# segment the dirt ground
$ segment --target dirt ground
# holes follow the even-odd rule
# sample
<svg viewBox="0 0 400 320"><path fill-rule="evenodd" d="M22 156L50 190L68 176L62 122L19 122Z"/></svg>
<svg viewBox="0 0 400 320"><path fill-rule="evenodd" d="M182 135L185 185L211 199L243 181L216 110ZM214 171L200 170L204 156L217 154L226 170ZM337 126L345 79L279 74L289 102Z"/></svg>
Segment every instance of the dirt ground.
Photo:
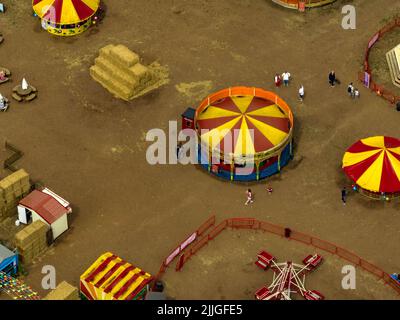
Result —
<svg viewBox="0 0 400 320"><path fill-rule="evenodd" d="M328 292L326 299L398 299L398 294L382 281L377 281L376 277L360 269L356 269L356 288L352 290L343 290L342 285L342 268L351 264L335 256L302 244L259 231L238 230L229 230L222 233L185 264L181 272L176 272L173 268L169 269L164 278L166 293L171 299L202 299L206 296L211 299L221 299L244 300L254 299L255 292L263 286L269 286L273 279L273 270L264 272L255 265L257 255L262 249L275 256L277 263L291 262L301 264L303 259L310 254L320 253L324 259L322 264L314 271L306 276L305 287L309 290L316 290L324 294ZM293 299L301 299L301 295L293 295ZM218 278L212 275L219 274Z"/></svg>
<svg viewBox="0 0 400 320"><path fill-rule="evenodd" d="M56 38L41 30L39 21L31 15L30 1L2 0L10 8L0 19L0 29L6 40L0 47L0 63L13 71L13 82L0 86L1 93L9 96L12 87L24 77L39 89L39 99L29 104L12 103L8 112L0 114L0 137L18 146L25 154L18 165L74 204L72 227L43 258L30 268L27 282L43 296L47 293L40 287L42 266L50 264L56 266L58 283L63 280L79 285L79 277L100 254L109 250L155 275L162 260L175 246L213 213L220 220L229 217L253 217L309 233L349 249L390 272L400 272L400 242L399 202L372 202L356 194L350 196L346 208L340 202L340 190L347 181L341 169L341 160L345 149L360 138L376 135L399 136L398 113L384 101L360 86L361 100L350 100L345 89L348 82L356 82L366 44L372 34L382 26L381 21L400 8L397 0L362 0L346 1L302 14L279 7L266 0L108 0L107 17L98 28L74 38ZM277 93L291 106L295 115L295 159L281 174L267 181L275 190L271 197L265 193L265 182L251 185L257 199L252 206L244 207L246 184L231 183L219 180L192 166L150 166L146 161L145 152L148 145L144 138L147 131L153 128L167 129L168 121L177 119L188 106L196 107L204 96L213 91L235 85L259 86L273 91L273 74L286 70L293 74L292 87L278 89ZM147 96L129 103L116 100L99 85L90 79L88 70L100 48L111 43L121 43L136 51L149 63L156 60L170 68L170 84ZM198 282L195 287L204 294L196 298L230 297L226 289L238 291L243 299L246 289L251 300L254 288L263 285L260 272L254 271L253 287L244 286L249 277L249 266L240 261L236 267L244 269L242 280L225 286L221 281L217 296L201 287L204 282ZM336 284L323 284L328 298L387 298L388 292L362 292L352 295L338 291ZM341 29L341 3L353 3L357 8L357 30ZM343 84L335 88L328 87L327 75L333 68ZM213 283L227 273L221 268L207 275L207 283ZM293 249L274 242L269 247L281 248L279 259L287 258ZM301 82L306 87L305 103L298 102L297 89ZM327 271L323 282L333 283L340 275L334 267L330 275ZM176 282L173 292L184 292L186 283ZM255 246L249 257L262 248ZM305 252L298 250L299 258ZM231 244L226 240L228 252Z"/></svg>

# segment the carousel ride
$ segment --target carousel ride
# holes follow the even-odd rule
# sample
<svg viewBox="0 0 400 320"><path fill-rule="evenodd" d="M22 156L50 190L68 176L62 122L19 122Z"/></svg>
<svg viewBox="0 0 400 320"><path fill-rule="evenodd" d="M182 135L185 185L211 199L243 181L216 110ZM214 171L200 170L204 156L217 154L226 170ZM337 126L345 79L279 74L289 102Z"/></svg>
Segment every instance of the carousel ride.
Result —
<svg viewBox="0 0 400 320"><path fill-rule="evenodd" d="M343 162L343 169L347 176L354 182L353 189L363 195L373 199L389 201L391 199L400 197L400 140L395 138L382 136L377 136L360 140L351 146L344 155Z"/></svg>
<svg viewBox="0 0 400 320"><path fill-rule="evenodd" d="M330 4L331 4L337 1L335 0L272 0L272 2L287 8L300 10L301 11L312 8L319 7Z"/></svg>
<svg viewBox="0 0 400 320"><path fill-rule="evenodd" d="M50 33L59 36L73 36L81 33L85 31L98 20L98 16L101 11L100 4L100 0L33 0L32 4L33 8L34 14L41 19L42 27Z"/></svg>
<svg viewBox="0 0 400 320"><path fill-rule="evenodd" d="M287 165L293 154L293 131L294 119L290 108L282 99L275 94L262 89L245 87L235 87L220 91L207 97L195 111L194 126L198 136L198 162L209 172L223 178L233 181L253 181L265 178L281 171L281 168Z"/></svg>
<svg viewBox="0 0 400 320"><path fill-rule="evenodd" d="M315 290L307 290L305 284L305 278L307 274L313 271L323 262L323 257L317 254L307 256L303 261L303 265L297 264L291 262L277 263L275 257L265 251L263 251L258 254L258 260L256 261L256 265L263 270L271 269L274 273L272 284L268 287L264 286L255 293L255 298L258 300L292 300L292 294L300 294L305 300L325 300L324 296L319 292Z"/></svg>

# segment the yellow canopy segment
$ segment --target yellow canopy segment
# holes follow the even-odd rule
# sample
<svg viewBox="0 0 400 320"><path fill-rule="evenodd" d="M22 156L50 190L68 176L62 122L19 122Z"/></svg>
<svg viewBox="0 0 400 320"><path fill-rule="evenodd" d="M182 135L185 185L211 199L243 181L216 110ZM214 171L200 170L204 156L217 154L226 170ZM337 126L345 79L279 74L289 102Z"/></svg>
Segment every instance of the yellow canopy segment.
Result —
<svg viewBox="0 0 400 320"><path fill-rule="evenodd" d="M52 34L63 36L72 36L81 33L89 28L92 23L92 19L98 10L100 5L100 0L33 0L32 5L33 5L33 9L36 14L42 21L42 27Z"/></svg>
<svg viewBox="0 0 400 320"><path fill-rule="evenodd" d="M96 261L80 278L80 290L82 298L89 300L136 300L143 299L147 291L147 287L153 278L149 273L145 272L120 258L112 253L108 252L99 257Z"/></svg>

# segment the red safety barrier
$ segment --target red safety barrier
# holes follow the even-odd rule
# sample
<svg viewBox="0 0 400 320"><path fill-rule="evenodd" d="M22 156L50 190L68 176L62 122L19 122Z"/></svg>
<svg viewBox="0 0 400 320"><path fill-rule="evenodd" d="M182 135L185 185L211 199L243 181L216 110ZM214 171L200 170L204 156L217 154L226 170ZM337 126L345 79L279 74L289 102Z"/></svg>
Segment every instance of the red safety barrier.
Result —
<svg viewBox="0 0 400 320"><path fill-rule="evenodd" d="M216 220L215 216L212 216L205 222L194 232L189 236L174 249L163 261L161 265L158 273L154 279L153 285L153 289L156 283L161 277L165 272L169 265L183 252L197 242L199 237L202 235L214 225ZM185 257L180 256L175 270L181 269L186 261Z"/></svg>
<svg viewBox="0 0 400 320"><path fill-rule="evenodd" d="M374 46L386 33L391 32L395 28L400 26L400 18L396 18L373 35L368 42L364 57L364 61L363 72L359 73L358 78L360 82L361 82L379 96L383 98L389 102L393 105L400 101L400 96L394 94L383 86L375 82L372 77L372 72L369 60L370 51ZM365 81L365 77L367 73L369 76L369 85Z"/></svg>
<svg viewBox="0 0 400 320"><path fill-rule="evenodd" d="M238 229L261 230L273 234L288 238L290 240L294 240L304 244L310 245L322 250L328 252L348 261L381 279L392 288L400 295L400 284L396 281L387 273L380 268L362 258L348 250L342 248L324 240L287 228L251 218L231 218L223 221L212 229L202 237L194 242L190 249L188 249L180 256L176 266L176 271L180 271L188 260L212 240L216 238L222 231L228 228ZM161 266L160 271L156 279L160 278L162 274L166 271L167 267L164 260ZM208 219L209 225L215 225L215 219ZM287 234L287 230L290 230L290 235ZM209 227L204 230L209 230Z"/></svg>

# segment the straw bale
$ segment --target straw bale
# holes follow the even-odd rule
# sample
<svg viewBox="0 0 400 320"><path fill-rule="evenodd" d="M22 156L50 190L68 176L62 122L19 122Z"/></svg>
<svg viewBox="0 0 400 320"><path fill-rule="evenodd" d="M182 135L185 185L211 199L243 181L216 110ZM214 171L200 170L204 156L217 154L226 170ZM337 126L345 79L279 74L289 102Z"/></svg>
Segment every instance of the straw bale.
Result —
<svg viewBox="0 0 400 320"><path fill-rule="evenodd" d="M44 300L80 300L79 297L79 293L78 289L67 282L63 281L53 290L45 297L44 296Z"/></svg>
<svg viewBox="0 0 400 320"><path fill-rule="evenodd" d="M110 55L115 59L122 65L127 68L129 68L133 66L139 62L139 56L135 53L127 48L126 46L122 45L118 45L113 47L110 51Z"/></svg>

